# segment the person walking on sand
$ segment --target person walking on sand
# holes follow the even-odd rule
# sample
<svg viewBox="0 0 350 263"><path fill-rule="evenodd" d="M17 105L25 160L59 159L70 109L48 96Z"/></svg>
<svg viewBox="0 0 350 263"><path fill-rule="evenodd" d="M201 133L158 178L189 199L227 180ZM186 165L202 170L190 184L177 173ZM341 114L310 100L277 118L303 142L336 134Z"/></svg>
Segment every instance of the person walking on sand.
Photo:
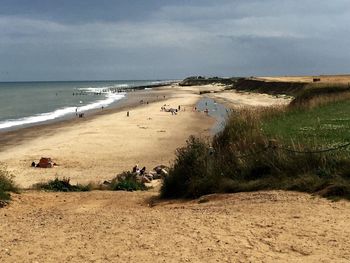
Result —
<svg viewBox="0 0 350 263"><path fill-rule="evenodd" d="M127 117L129 117L129 111L127 111Z"/></svg>

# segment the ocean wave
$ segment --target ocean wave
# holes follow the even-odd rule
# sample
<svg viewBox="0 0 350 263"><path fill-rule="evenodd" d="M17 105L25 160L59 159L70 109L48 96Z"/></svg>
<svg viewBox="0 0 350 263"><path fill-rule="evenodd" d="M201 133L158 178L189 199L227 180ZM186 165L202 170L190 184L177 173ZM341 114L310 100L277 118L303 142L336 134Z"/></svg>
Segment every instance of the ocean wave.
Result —
<svg viewBox="0 0 350 263"><path fill-rule="evenodd" d="M36 115L17 119L12 119L0 122L0 129L6 129L18 126L34 124L52 120L76 113L76 109L79 112L84 112L90 110L101 108L102 106L105 107L122 98L125 97L125 93L119 93L117 94L109 93L105 99L94 102L90 104L78 107L68 107L60 109L55 110L51 112Z"/></svg>
<svg viewBox="0 0 350 263"><path fill-rule="evenodd" d="M94 87L78 88L77 90L86 92L91 93L106 93L104 94L111 93L116 89L121 88L125 88L132 87L128 84L116 84L114 85L108 86Z"/></svg>

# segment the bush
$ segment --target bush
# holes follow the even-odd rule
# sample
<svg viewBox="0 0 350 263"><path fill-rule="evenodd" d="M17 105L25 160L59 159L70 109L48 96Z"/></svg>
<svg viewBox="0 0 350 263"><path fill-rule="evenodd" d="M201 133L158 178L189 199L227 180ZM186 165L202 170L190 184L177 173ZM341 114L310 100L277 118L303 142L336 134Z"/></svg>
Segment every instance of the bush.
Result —
<svg viewBox="0 0 350 263"><path fill-rule="evenodd" d="M10 199L10 195L9 192L13 192L17 193L18 191L18 189L14 183L13 179L14 177L7 169L5 165L4 164L0 164L0 201L8 200Z"/></svg>
<svg viewBox="0 0 350 263"><path fill-rule="evenodd" d="M75 192L88 191L92 190L92 184L84 185L79 184L73 185L70 184L70 178L65 178L61 179L56 178L53 180L51 180L46 183L39 183L35 185L34 184L34 188L39 189L56 192Z"/></svg>
<svg viewBox="0 0 350 263"><path fill-rule="evenodd" d="M212 167L212 155L210 155L211 150L207 142L192 136L188 140L186 146L178 149L176 155L176 160L174 166L170 169L169 174L164 180L161 190L161 196L165 198L171 198L178 197L191 198L196 197L213 192L215 182L215 178L212 177L213 172L211 172Z"/></svg>
<svg viewBox="0 0 350 263"><path fill-rule="evenodd" d="M140 191L146 190L148 189L146 185L138 180L137 178L137 174L126 171L128 172L123 172L115 177L111 182L111 183L108 188L111 190L118 191L118 190L127 191L135 191L142 190Z"/></svg>

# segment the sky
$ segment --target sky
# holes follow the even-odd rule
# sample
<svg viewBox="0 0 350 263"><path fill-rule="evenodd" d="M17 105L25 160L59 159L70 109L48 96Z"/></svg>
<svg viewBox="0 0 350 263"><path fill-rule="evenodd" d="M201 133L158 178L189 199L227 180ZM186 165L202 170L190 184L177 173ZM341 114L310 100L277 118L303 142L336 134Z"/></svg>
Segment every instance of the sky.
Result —
<svg viewBox="0 0 350 263"><path fill-rule="evenodd" d="M126 1L112 0L0 0L0 81L95 80L158 79L181 79L188 76L197 75L229 77L234 76L309 75L350 73L350 0L230 0L130 0Z"/></svg>

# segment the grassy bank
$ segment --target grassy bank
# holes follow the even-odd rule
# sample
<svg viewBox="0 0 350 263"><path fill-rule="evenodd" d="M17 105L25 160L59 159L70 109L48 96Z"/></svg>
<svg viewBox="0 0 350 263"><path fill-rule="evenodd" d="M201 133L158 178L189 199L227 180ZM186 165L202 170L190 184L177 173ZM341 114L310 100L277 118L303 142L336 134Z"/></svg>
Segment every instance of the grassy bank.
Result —
<svg viewBox="0 0 350 263"><path fill-rule="evenodd" d="M222 132L215 136L210 143L197 138L190 138L185 147L178 149L176 160L161 190L161 195L166 198L194 198L206 194L221 192L235 192L278 189L300 191L318 194L325 197L350 199L350 147L346 147L327 151L322 151L350 141L350 135L349 131L350 121L348 114L350 110L350 101L341 99L335 100L332 96L324 95L327 97L315 96L308 100L310 104L306 105L303 99L303 106L297 103L291 107L253 111L244 110L231 116ZM314 100L322 101L319 105Z"/></svg>
<svg viewBox="0 0 350 263"><path fill-rule="evenodd" d="M269 117L261 123L265 134L269 137L274 137L277 139L286 143L300 143L311 146L332 146L350 141L350 100L340 101L325 105L308 109L291 109Z"/></svg>

